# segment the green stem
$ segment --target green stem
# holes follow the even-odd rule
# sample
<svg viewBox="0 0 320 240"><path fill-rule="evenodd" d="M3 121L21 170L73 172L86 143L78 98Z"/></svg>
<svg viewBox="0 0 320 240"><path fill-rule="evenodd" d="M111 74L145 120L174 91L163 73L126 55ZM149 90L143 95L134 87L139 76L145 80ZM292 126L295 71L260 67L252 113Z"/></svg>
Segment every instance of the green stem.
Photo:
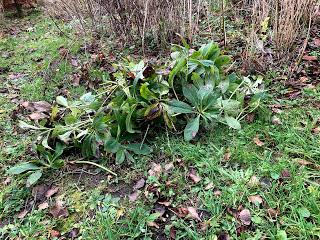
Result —
<svg viewBox="0 0 320 240"><path fill-rule="evenodd" d="M117 176L117 174L105 167L96 163L88 161L75 161L76 164L86 164L93 165L102 169L106 171L115 176Z"/></svg>

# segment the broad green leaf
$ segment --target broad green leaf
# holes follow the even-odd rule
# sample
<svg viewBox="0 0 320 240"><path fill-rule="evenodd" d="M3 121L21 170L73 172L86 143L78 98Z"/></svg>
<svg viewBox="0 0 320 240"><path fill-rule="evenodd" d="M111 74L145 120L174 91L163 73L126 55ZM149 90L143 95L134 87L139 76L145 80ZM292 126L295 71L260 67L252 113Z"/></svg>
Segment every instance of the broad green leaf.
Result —
<svg viewBox="0 0 320 240"><path fill-rule="evenodd" d="M175 77L183 68L184 67L185 67L187 62L186 58L183 57L183 58L177 60L177 62L175 66L171 71L169 75L169 77L168 81L170 86L172 87L173 85L173 81Z"/></svg>
<svg viewBox="0 0 320 240"><path fill-rule="evenodd" d="M183 113L187 114L189 113L193 113L193 108L191 106L184 102L180 101L174 99L174 100L171 101L168 105L170 110L171 110L176 113Z"/></svg>
<svg viewBox="0 0 320 240"><path fill-rule="evenodd" d="M105 140L104 147L105 151L113 153L116 153L119 149L121 146L119 142L115 139L110 137L106 142Z"/></svg>
<svg viewBox="0 0 320 240"><path fill-rule="evenodd" d="M123 149L119 149L121 150L117 151L116 156L116 164L120 165L121 164L124 162L125 158L125 153Z"/></svg>
<svg viewBox="0 0 320 240"><path fill-rule="evenodd" d="M18 165L17 165L7 170L7 173L11 175L17 175L23 173L27 171L35 170L39 170L40 168L40 167L32 163L23 163Z"/></svg>
<svg viewBox="0 0 320 240"><path fill-rule="evenodd" d="M58 104L62 106L67 107L69 106L68 101L65 97L61 96L58 96L56 99L56 101Z"/></svg>
<svg viewBox="0 0 320 240"><path fill-rule="evenodd" d="M40 170L38 170L29 175L28 179L27 177L27 181L26 183L27 187L29 187L36 183L41 177L42 175L42 171Z"/></svg>
<svg viewBox="0 0 320 240"><path fill-rule="evenodd" d="M196 137L197 134L199 130L200 120L200 115L197 116L197 117L189 121L184 131L184 139L187 141L189 141Z"/></svg>
<svg viewBox="0 0 320 240"><path fill-rule="evenodd" d="M276 239L279 240L287 240L288 239L287 236L286 232L283 230L278 230L277 232Z"/></svg>
<svg viewBox="0 0 320 240"><path fill-rule="evenodd" d="M149 84L145 83L141 85L140 89L140 93L143 98L149 101L154 100L152 99L156 99L156 97L154 93L149 90L148 85Z"/></svg>
<svg viewBox="0 0 320 240"><path fill-rule="evenodd" d="M142 155L150 155L148 154L152 153L152 147L151 149L148 145L144 144L143 143L142 147L140 143L136 143L134 144L129 144L125 146L126 149L135 153L135 154Z"/></svg>
<svg viewBox="0 0 320 240"><path fill-rule="evenodd" d="M225 119L228 126L234 129L239 130L241 129L241 125L239 121L233 117L227 116L226 115Z"/></svg>
<svg viewBox="0 0 320 240"><path fill-rule="evenodd" d="M220 68L225 65L229 63L231 60L229 56L226 56L225 55L218 57L215 61L215 63L216 67Z"/></svg>
<svg viewBox="0 0 320 240"><path fill-rule="evenodd" d="M199 102L198 103L198 98L197 94L198 90L194 85L190 84L188 85L183 87L183 95L188 99L190 103L192 103L193 106L198 106Z"/></svg>

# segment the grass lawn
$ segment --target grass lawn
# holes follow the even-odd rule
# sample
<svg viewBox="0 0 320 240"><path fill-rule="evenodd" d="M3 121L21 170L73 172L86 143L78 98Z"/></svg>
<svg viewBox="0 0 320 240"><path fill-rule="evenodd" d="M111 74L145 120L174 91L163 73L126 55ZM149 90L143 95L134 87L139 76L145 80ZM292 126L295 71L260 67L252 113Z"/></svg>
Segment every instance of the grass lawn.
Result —
<svg viewBox="0 0 320 240"><path fill-rule="evenodd" d="M188 143L184 141L182 136L163 130L149 138L148 143L155 149L150 156L134 157L133 162L119 167L111 166L117 178L93 166L68 164L60 171L48 172L35 187L27 187L24 175L12 177L6 174L6 170L18 162L29 161L36 157L30 148L36 136L17 127L17 121L23 114L16 109L24 101L53 101L57 95L64 94L71 98L85 93L87 85L74 86L73 81L78 67L61 57L61 49L69 49L68 53L80 62L84 62L91 57L80 51L83 43L81 39L75 40L61 33L53 22L37 12L21 20L8 20L5 36L0 37L0 190L0 239L151 239L279 239L320 239L320 233L320 125L320 88L316 86L302 89L299 97L294 99L284 97L290 90L277 82L260 111L244 122L241 131L234 131L225 126L215 125L201 131L196 141ZM70 25L60 25L67 34L72 31ZM73 156L64 156L65 161L72 162ZM100 164L109 167L108 160L102 160ZM273 81L266 75L264 81ZM57 204L63 204L63 208L57 209Z"/></svg>

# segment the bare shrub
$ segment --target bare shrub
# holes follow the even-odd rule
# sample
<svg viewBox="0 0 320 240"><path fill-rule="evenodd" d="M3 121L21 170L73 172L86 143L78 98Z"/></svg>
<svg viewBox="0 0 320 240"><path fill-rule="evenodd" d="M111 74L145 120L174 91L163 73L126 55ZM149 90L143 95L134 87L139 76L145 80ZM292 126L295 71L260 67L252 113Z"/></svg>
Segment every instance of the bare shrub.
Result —
<svg viewBox="0 0 320 240"><path fill-rule="evenodd" d="M92 29L97 30L97 26L99 27L104 26L103 31L112 30L117 36L127 41L132 41L135 36L140 36L142 43L147 39L154 42L157 46L165 42L172 41L176 32L191 40L198 28L198 24L200 7L205 1L199 0L111 0L107 1L99 0L43 0L47 6L46 7L51 15L58 16L64 16L70 19L78 21L82 28L87 31Z"/></svg>
<svg viewBox="0 0 320 240"><path fill-rule="evenodd" d="M266 61L271 60L271 55L276 56L278 60L287 60L294 51L293 45L299 36L304 36L308 29L310 15L315 7L316 0L245 0L243 3L245 7L250 7L251 23L251 27L248 36L247 49L244 56L246 67L250 69L259 67L263 71L265 67L267 67ZM273 50L275 54L271 54L271 49ZM265 45L269 45L268 49Z"/></svg>

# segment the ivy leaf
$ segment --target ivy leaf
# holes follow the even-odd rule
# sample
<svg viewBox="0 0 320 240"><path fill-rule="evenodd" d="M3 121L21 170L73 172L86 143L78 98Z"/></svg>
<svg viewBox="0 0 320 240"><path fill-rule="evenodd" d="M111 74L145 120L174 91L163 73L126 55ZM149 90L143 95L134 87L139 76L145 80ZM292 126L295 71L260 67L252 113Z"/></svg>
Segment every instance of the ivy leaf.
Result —
<svg viewBox="0 0 320 240"><path fill-rule="evenodd" d="M42 175L42 171L40 170L38 170L36 171L29 175L29 176L26 183L27 187L29 187L36 183L41 177Z"/></svg>
<svg viewBox="0 0 320 240"><path fill-rule="evenodd" d="M233 117L226 116L225 119L228 126L234 129L239 130L241 129L241 125L239 121Z"/></svg>
<svg viewBox="0 0 320 240"><path fill-rule="evenodd" d="M197 117L188 122L188 123L184 131L184 139L187 141L189 141L193 139L197 134L199 130L200 120L200 115L197 116Z"/></svg>

